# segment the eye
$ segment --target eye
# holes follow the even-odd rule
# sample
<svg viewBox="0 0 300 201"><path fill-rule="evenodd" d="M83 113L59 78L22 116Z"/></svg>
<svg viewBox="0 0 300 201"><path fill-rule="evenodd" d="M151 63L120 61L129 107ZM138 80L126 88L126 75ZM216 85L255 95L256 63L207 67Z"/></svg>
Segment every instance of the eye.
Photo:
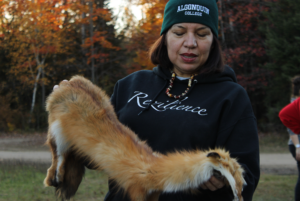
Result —
<svg viewBox="0 0 300 201"><path fill-rule="evenodd" d="M173 32L174 34L178 36L182 36L183 34L184 33Z"/></svg>
<svg viewBox="0 0 300 201"><path fill-rule="evenodd" d="M200 37L204 37L208 34L196 34Z"/></svg>

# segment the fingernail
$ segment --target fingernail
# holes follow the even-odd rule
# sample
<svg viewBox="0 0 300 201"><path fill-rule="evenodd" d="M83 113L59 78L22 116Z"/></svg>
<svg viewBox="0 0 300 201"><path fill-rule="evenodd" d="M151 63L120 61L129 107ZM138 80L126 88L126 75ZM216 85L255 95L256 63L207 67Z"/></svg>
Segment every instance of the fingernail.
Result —
<svg viewBox="0 0 300 201"><path fill-rule="evenodd" d="M53 90L60 88L58 87L60 86L56 85L53 87Z"/></svg>
<svg viewBox="0 0 300 201"><path fill-rule="evenodd" d="M65 79L65 80L62 81L67 81L67 82L69 81Z"/></svg>

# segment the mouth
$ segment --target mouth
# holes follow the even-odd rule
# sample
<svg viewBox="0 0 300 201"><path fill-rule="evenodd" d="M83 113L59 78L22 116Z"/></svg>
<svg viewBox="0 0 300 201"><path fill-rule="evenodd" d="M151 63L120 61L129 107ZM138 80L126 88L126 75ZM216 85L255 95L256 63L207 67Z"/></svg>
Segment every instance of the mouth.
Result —
<svg viewBox="0 0 300 201"><path fill-rule="evenodd" d="M181 57L184 62L190 63L196 60L197 56L196 54L190 53L183 53L185 54L180 54Z"/></svg>

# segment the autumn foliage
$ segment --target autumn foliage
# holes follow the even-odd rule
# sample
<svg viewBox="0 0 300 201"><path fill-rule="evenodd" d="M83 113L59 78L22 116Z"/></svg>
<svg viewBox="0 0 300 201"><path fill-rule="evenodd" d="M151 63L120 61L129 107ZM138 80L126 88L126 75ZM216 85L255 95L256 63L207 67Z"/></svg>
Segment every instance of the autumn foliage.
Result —
<svg viewBox="0 0 300 201"><path fill-rule="evenodd" d="M131 37L127 46L129 53L130 51L133 58L133 61L128 61L128 73L139 70L144 69L152 69L154 66L149 59L148 52L151 45L159 38L160 34L161 27L163 20L163 14L165 5L169 0L141 0L139 1L135 1L135 5L142 5L144 9L144 17L139 21L137 25L132 28L130 33Z"/></svg>
<svg viewBox="0 0 300 201"><path fill-rule="evenodd" d="M120 58L112 62L111 60L121 49L115 36L113 26L106 23L112 21L112 15L110 10L104 6L104 0L98 0L88 1L83 0L79 1L67 0L4 0L0 2L1 13L0 20L1 25L0 33L1 60L2 58L1 71L3 74L1 82L2 86L0 95L8 102L9 98L14 99L23 99L22 109L18 107L21 103L12 101L7 108L12 108L16 107L17 110L22 111L24 115L20 115L23 120L23 125L32 125L36 124L38 119L45 122L41 115L44 110L45 97L51 92L53 86L63 79L67 79L75 74L81 74L87 76L97 84L96 80L101 74L102 78L98 83L106 85L102 87L111 90L112 86L117 79L118 72L115 72L115 75L108 78L109 73L106 69L109 63L110 72L121 71L115 69L121 69L120 62L123 58ZM10 118L3 118L3 125L0 129L7 130L7 124L20 124L16 121L13 123ZM8 95L9 87L21 92ZM16 125L16 127L21 127L21 125ZM26 95L22 93L26 91Z"/></svg>
<svg viewBox="0 0 300 201"><path fill-rule="evenodd" d="M129 5L124 7L124 16L114 16L108 6L109 0L0 0L0 113L5 115L0 116L0 130L9 130L30 128L41 129L46 127L47 117L44 108L45 99L52 90L53 85L76 74L82 75L88 78L111 94L116 81L128 74L141 69L151 69L155 66L149 61L148 54L150 46L159 38L163 17L164 8L168 0L124 0L130 5L139 5L143 10L143 17L139 21L135 20ZM300 10L295 6L273 15L267 14L277 10L279 5L290 5L287 0L218 0L219 14L219 38L223 51L226 63L235 70L238 81L247 91L259 124L266 124L270 119L267 114L272 109L281 107L284 101L280 101L280 105L269 107L270 103L274 104L279 101L274 100L266 88L270 86L270 80L279 76L286 82L283 86L287 86L287 81L293 72L298 72L297 56L287 60L295 62L291 64L282 59L280 65L273 64L283 55L287 56L293 54L274 54L282 47L275 42L282 38L271 40L279 31L275 28L287 22L276 18L280 13L287 15L281 19L290 19L291 23L297 24L291 13L296 13ZM289 38L294 38L294 29L287 28L283 35ZM122 19L123 29L116 30L116 19ZM297 49L296 43L283 41L282 43L292 48ZM274 88L272 94L280 94L279 88ZM267 51L268 45L274 47L275 52ZM280 76L281 69L284 65L284 73Z"/></svg>

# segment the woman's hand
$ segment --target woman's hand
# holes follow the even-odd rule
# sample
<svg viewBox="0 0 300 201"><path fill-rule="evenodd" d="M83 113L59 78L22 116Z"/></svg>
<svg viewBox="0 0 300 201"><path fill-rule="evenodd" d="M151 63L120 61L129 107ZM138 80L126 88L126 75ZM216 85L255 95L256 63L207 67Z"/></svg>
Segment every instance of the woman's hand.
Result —
<svg viewBox="0 0 300 201"><path fill-rule="evenodd" d="M207 189L212 190L210 191L215 191L219 189L224 187L225 183L222 181L218 179L214 176L210 176L212 177L206 182L199 186L201 187L201 188L206 190Z"/></svg>
<svg viewBox="0 0 300 201"><path fill-rule="evenodd" d="M53 88L53 91L59 88L59 85L55 85ZM68 82L68 80L63 80L63 82Z"/></svg>
<svg viewBox="0 0 300 201"><path fill-rule="evenodd" d="M300 161L300 148L296 148L296 160L299 161Z"/></svg>
<svg viewBox="0 0 300 201"><path fill-rule="evenodd" d="M161 192L154 192L152 193L148 195L147 194L146 201L158 201L159 199L159 195L160 197Z"/></svg>

